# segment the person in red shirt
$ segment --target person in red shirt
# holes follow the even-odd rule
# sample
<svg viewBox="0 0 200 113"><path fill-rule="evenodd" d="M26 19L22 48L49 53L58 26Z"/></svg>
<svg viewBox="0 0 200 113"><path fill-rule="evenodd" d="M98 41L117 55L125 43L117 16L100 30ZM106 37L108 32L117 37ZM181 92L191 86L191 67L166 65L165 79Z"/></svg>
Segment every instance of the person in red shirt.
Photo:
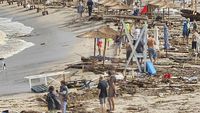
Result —
<svg viewBox="0 0 200 113"><path fill-rule="evenodd" d="M97 41L98 51L100 56L101 56L101 52L102 44L103 44L102 39L98 38Z"/></svg>

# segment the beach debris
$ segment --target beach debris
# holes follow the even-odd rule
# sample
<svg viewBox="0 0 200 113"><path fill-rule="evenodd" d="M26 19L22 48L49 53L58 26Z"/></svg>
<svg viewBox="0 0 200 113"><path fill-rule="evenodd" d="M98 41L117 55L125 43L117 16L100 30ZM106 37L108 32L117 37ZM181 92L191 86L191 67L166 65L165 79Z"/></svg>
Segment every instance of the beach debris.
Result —
<svg viewBox="0 0 200 113"><path fill-rule="evenodd" d="M73 81L67 81L66 84L68 88L79 88L84 86L87 87L88 86L89 88L88 84L89 86L90 81L86 80L75 80Z"/></svg>
<svg viewBox="0 0 200 113"><path fill-rule="evenodd" d="M169 58L173 60L176 62L180 63L184 63L188 61L191 61L193 59L191 57L187 56L173 56Z"/></svg>
<svg viewBox="0 0 200 113"><path fill-rule="evenodd" d="M47 43L42 42L44 43L39 44L41 45L45 45Z"/></svg>
<svg viewBox="0 0 200 113"><path fill-rule="evenodd" d="M43 112L33 111L22 111L19 113L41 113Z"/></svg>
<svg viewBox="0 0 200 113"><path fill-rule="evenodd" d="M163 76L164 79L170 79L172 76L173 75L169 73L165 73Z"/></svg>
<svg viewBox="0 0 200 113"><path fill-rule="evenodd" d="M9 113L9 110L5 110L3 111L1 112L3 113Z"/></svg>
<svg viewBox="0 0 200 113"><path fill-rule="evenodd" d="M128 111L137 112L147 111L148 109L142 106L132 106L127 108Z"/></svg>
<svg viewBox="0 0 200 113"><path fill-rule="evenodd" d="M194 76L190 77L181 77L181 78L185 83L196 84L198 83L198 77L197 76Z"/></svg>
<svg viewBox="0 0 200 113"><path fill-rule="evenodd" d="M44 16L49 14L49 12L47 11L42 11L42 15Z"/></svg>
<svg viewBox="0 0 200 113"><path fill-rule="evenodd" d="M44 84L40 85L32 86L31 90L36 93L40 93L47 92L48 91L48 87L45 85Z"/></svg>
<svg viewBox="0 0 200 113"><path fill-rule="evenodd" d="M200 21L200 13L196 11L194 12L193 10L187 9L183 9L181 10L182 14L181 15L186 18L190 18L190 20L191 20L194 21L192 20Z"/></svg>

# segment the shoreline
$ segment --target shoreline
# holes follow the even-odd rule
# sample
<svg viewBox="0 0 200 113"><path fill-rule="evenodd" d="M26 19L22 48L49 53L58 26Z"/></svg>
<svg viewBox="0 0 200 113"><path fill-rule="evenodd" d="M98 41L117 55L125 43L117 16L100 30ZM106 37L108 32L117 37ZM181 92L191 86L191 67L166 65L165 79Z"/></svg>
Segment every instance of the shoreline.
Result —
<svg viewBox="0 0 200 113"><path fill-rule="evenodd" d="M0 73L1 77L0 78L1 91L0 95L10 94L24 92L29 92L28 81L23 78L27 76L38 74L45 72L56 70L61 70L65 68L64 66L70 62L75 62L80 61L80 56L76 55L76 51L87 56L89 52L80 50L81 47L79 45L83 45L85 40L76 38L74 33L69 31L71 30L64 26L66 22L70 21L70 19L75 18L76 14L74 9L48 9L50 14L46 16L42 16L41 13L36 13L36 10L24 11L27 10L21 7L17 7L17 5L10 5L0 4L0 16L7 18L13 18L13 21L18 21L26 26L29 26L34 28L30 36L24 37L18 37L28 42L31 42L35 44L35 46L30 47L15 55L7 59L6 58L6 62L8 70L4 73ZM41 44L44 43L44 45Z"/></svg>

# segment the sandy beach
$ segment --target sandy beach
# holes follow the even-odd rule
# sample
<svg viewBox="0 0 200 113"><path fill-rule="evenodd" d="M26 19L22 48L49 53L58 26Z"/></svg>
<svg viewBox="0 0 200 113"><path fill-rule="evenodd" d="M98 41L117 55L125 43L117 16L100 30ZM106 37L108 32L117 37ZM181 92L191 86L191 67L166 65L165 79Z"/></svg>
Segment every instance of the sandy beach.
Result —
<svg viewBox="0 0 200 113"><path fill-rule="evenodd" d="M87 50L85 51L80 51L80 41L82 44L84 40L75 38L75 34L74 34L64 25L68 20L76 18L76 14L73 9L49 9L50 15L46 16L42 16L41 13L36 13L36 10L28 11L21 7L17 7L17 5L10 6L6 4L0 4L0 16L6 18L13 18L13 21L18 21L26 25L26 26L30 26L34 28L30 36L24 37L19 37L26 41L34 43L35 45L13 56L6 59L7 69L6 71L0 73L0 86L1 84L0 91L0 95L14 93L25 92L29 91L28 84L24 77L45 72L56 70L63 70L65 67L59 67L69 63L80 61L80 56L77 55L76 52L83 55L88 54ZM44 43L44 45L41 44Z"/></svg>
<svg viewBox="0 0 200 113"><path fill-rule="evenodd" d="M34 45L6 59L7 70L0 72L0 112L4 110L9 110L13 113L19 113L23 110L33 110L42 113L47 112L47 105L44 99L47 93L31 93L28 82L29 81L23 77L52 72L61 72L66 70L65 68L69 66L68 64L72 64L81 61L81 56L87 57L93 54L93 39L81 38L77 38L76 36L81 33L105 25L103 21L83 21L77 19L78 16L75 9L66 7L62 8L60 7L48 9L49 15L44 16L40 13L36 13L36 10L27 10L21 7L17 7L17 5L10 5L3 3L5 4L0 4L0 17L7 18L12 18L12 21L16 21L34 29L29 35L21 37L16 37L22 40L33 43ZM157 76L140 76L135 72L128 76L126 80L121 80L117 85L117 95L115 98L116 107L113 113L200 113L200 101L199 103L200 93L199 82L192 84L186 82L180 77L192 77L195 73L195 77L199 78L199 66L200 58L195 63L193 59L185 63L178 63L171 59L161 57L155 65L157 72ZM82 90L76 89L70 89L69 100L69 110L75 113L101 113L97 91L97 88L85 89ZM98 82L98 77L103 74L95 74L94 71L89 73L86 67L84 69L75 69L69 68L68 70L72 76L65 76L67 80L91 80L96 79ZM180 50L179 52L173 51L167 54L174 57L183 55L186 56L191 54L188 52L180 52L181 50L187 48L183 45L179 45L180 41L180 37L177 37L169 41L179 44L172 44ZM106 56L117 58L125 58L125 47L124 47L120 56L113 56L114 47L110 46L106 52ZM49 80L50 84L54 86L58 89L59 87L59 81L64 78L61 77L56 79L55 83ZM169 79L163 79L163 74L170 73L174 76ZM170 29L175 35L181 32L180 29L174 32L174 28ZM124 66L124 62L122 63L113 63L113 65L120 67L120 65ZM165 53L162 49L159 55L165 55ZM132 70L137 68L135 63L132 66ZM162 42L159 46L163 46L163 41L159 41ZM178 20L183 18L179 15ZM163 32L161 31L159 35L163 35ZM178 25L181 23L177 21Z"/></svg>

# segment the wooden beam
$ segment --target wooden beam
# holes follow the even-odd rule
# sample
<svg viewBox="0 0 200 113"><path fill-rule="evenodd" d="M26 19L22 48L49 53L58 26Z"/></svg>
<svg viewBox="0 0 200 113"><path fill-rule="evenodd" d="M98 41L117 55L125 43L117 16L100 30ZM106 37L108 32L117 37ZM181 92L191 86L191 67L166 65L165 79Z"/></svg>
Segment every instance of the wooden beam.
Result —
<svg viewBox="0 0 200 113"><path fill-rule="evenodd" d="M117 18L130 19L135 19L144 20L148 20L148 17L146 16L135 16L129 15L131 16L127 15L103 15L103 18Z"/></svg>

